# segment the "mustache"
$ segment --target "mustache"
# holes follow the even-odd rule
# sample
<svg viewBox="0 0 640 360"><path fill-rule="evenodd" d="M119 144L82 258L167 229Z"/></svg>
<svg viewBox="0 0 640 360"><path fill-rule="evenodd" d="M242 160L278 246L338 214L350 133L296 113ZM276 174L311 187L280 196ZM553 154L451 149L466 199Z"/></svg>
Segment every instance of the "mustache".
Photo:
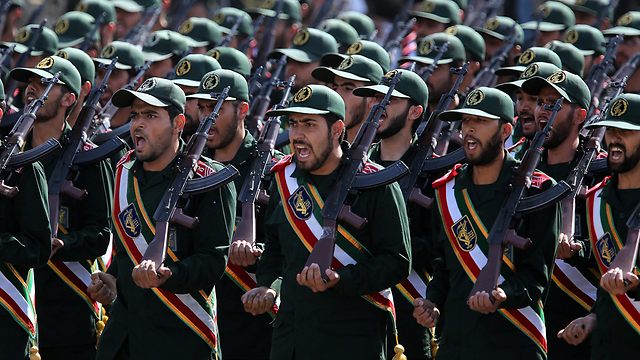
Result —
<svg viewBox="0 0 640 360"><path fill-rule="evenodd" d="M520 112L519 117L525 117L525 116L529 117L534 118L534 114L530 112L525 111L521 111L523 112Z"/></svg>
<svg viewBox="0 0 640 360"><path fill-rule="evenodd" d="M481 145L482 145L482 142L474 136L469 134L468 134L464 136L463 141L465 143L468 138L475 141L477 143Z"/></svg>
<svg viewBox="0 0 640 360"><path fill-rule="evenodd" d="M613 147L619 147L626 155L626 148L623 144L619 143L610 143L608 147L609 149Z"/></svg>
<svg viewBox="0 0 640 360"><path fill-rule="evenodd" d="M311 144L301 140L295 140L291 143L294 145L303 145L309 147L311 150L312 148Z"/></svg>

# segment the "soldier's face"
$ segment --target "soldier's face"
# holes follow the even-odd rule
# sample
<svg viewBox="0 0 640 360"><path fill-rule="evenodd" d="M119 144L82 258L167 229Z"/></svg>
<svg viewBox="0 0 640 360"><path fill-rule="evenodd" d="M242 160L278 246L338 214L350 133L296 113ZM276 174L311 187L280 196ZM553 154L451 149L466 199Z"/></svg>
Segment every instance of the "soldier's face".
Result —
<svg viewBox="0 0 640 360"><path fill-rule="evenodd" d="M193 135L196 131L200 121L198 105L197 99L187 99L185 107L185 126L183 134L187 136ZM186 96L192 95L196 93L197 87L186 86L182 85L177 85L182 89Z"/></svg>
<svg viewBox="0 0 640 360"><path fill-rule="evenodd" d="M418 17L415 25L415 30L418 41L419 40L428 35L445 31L447 24L441 23L430 19Z"/></svg>
<svg viewBox="0 0 640 360"><path fill-rule="evenodd" d="M326 169L329 165L327 161L334 150L339 145L337 142L339 137L342 132L344 125L342 121L338 121L330 127L322 115L291 114L289 118L289 134L290 140L294 153L297 165L302 169L314 174L324 174Z"/></svg>
<svg viewBox="0 0 640 360"><path fill-rule="evenodd" d="M523 131L523 135L528 139L533 139L537 129L534 112L537 106L537 96L533 95L527 94L520 89L516 90L517 101L518 121Z"/></svg>
<svg viewBox="0 0 640 360"><path fill-rule="evenodd" d="M574 120L575 108L565 99L562 105L562 109L557 114L554 120L551 133L544 143L544 147L548 149L554 149L570 137L574 128ZM540 91L537 97L537 105L535 113L536 121L536 131L542 130L548 122L552 112L545 109L545 105L554 105L562 96L552 86L545 86Z"/></svg>
<svg viewBox="0 0 640 360"><path fill-rule="evenodd" d="M212 149L219 149L224 148L231 143L242 125L239 116L240 108L235 106L233 101L225 101L222 106L219 112L219 116L209 131L206 146ZM215 108L218 101L198 99L197 104L201 120L209 116Z"/></svg>
<svg viewBox="0 0 640 360"><path fill-rule="evenodd" d="M427 85L429 92L429 103L439 103L441 96L449 91L453 85L453 76L450 71L451 67L447 64L442 64L437 67L433 73L427 80Z"/></svg>
<svg viewBox="0 0 640 360"><path fill-rule="evenodd" d="M345 103L345 125L347 129L350 129L361 125L366 119L368 113L368 109L366 99L358 96L353 95L352 91L357 87L361 87L366 84L362 81L352 80L336 76L333 83L330 87L334 90L341 96Z"/></svg>
<svg viewBox="0 0 640 360"><path fill-rule="evenodd" d="M408 124L408 116L410 109L410 105L407 99L403 98L391 97L388 105L385 111L380 118L379 127L377 131L377 136L383 139L389 138L399 133L404 129L408 129L409 132L411 124ZM378 94L374 97L369 98L369 108L372 108L375 104L379 104L384 98L386 96L382 94Z"/></svg>
<svg viewBox="0 0 640 360"><path fill-rule="evenodd" d="M319 83L311 74L316 67L320 66L320 62L318 61L307 63L299 62L288 58L287 63L287 68L286 75L285 79L289 79L292 75L296 74L295 85L292 89L291 93L293 94L303 87L312 84L317 84Z"/></svg>
<svg viewBox="0 0 640 360"><path fill-rule="evenodd" d="M511 133L511 125L507 124L500 125L501 121L475 116L465 115L462 119L462 125L463 147L466 157L468 163L474 166L485 166L492 163L499 155L503 151L505 138Z"/></svg>
<svg viewBox="0 0 640 360"><path fill-rule="evenodd" d="M131 13L123 10L119 8L116 8L116 30L114 36L115 39L119 39L126 34L128 30L136 26L136 25L142 18L142 13L138 12Z"/></svg>
<svg viewBox="0 0 640 360"><path fill-rule="evenodd" d="M640 160L640 131L626 130L610 127L606 127L605 140L609 150L607 160L609 170L615 173L625 173L635 168Z"/></svg>
<svg viewBox="0 0 640 360"><path fill-rule="evenodd" d="M174 135L180 132L185 122L181 116L177 116L172 123L167 111L160 107L155 107L145 103L138 99L135 99L131 107L131 133L134 144L135 153L137 158L144 162L152 163L158 159L167 157L169 150L174 144ZM180 122L177 126L173 123L177 121ZM176 133L176 126L180 127Z"/></svg>
<svg viewBox="0 0 640 360"><path fill-rule="evenodd" d="M49 93L48 98L45 103L45 105L40 108L36 114L37 115L36 122L45 122L53 118L57 115L63 97L62 90L63 85L55 84ZM24 95L25 106L28 107L31 103L39 98L44 92L48 84L41 82L42 77L36 76L32 76L30 79Z"/></svg>
<svg viewBox="0 0 640 360"><path fill-rule="evenodd" d="M107 87L105 90L104 94L101 94L100 101L102 105L106 104L108 101L116 91L127 85L130 80L129 78L129 74L126 70L114 69L113 70L107 82ZM96 66L96 79L95 83L98 84L102 83L106 70L100 67Z"/></svg>

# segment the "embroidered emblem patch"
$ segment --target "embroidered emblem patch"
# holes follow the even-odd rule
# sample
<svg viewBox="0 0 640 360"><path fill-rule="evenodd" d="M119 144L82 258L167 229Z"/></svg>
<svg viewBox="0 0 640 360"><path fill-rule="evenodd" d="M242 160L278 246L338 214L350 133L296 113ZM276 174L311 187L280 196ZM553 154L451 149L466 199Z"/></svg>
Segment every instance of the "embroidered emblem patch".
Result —
<svg viewBox="0 0 640 360"><path fill-rule="evenodd" d="M55 33L58 35L64 34L68 29L69 27L69 22L65 19L60 19L56 24L54 28Z"/></svg>
<svg viewBox="0 0 640 360"><path fill-rule="evenodd" d="M458 31L456 26L449 26L445 31L445 33L450 35L454 36L456 35Z"/></svg>
<svg viewBox="0 0 640 360"><path fill-rule="evenodd" d="M118 219L123 228L126 235L132 238L138 237L141 233L141 224L140 219L137 213L133 204L129 204L123 211L118 214Z"/></svg>
<svg viewBox="0 0 640 360"><path fill-rule="evenodd" d="M421 11L427 13L432 13L435 8L435 3L431 1L426 1L422 6Z"/></svg>
<svg viewBox="0 0 640 360"><path fill-rule="evenodd" d="M493 31L494 30L498 28L499 24L499 22L497 18L490 18L484 26L485 29Z"/></svg>
<svg viewBox="0 0 640 360"><path fill-rule="evenodd" d="M432 50L435 43L433 40L429 40L421 43L419 51L420 56L421 55L428 55Z"/></svg>
<svg viewBox="0 0 640 360"><path fill-rule="evenodd" d="M566 74L564 72L560 71L555 73L550 76L549 75L548 81L552 83L559 83L563 82L566 78Z"/></svg>
<svg viewBox="0 0 640 360"><path fill-rule="evenodd" d="M610 233L605 233L601 238L597 240L596 245L597 250L600 257L605 266L608 268L616 255L616 251Z"/></svg>
<svg viewBox="0 0 640 360"><path fill-rule="evenodd" d="M354 64L354 60L353 57L350 56L344 59L340 64L338 68L338 70L344 70L349 68Z"/></svg>
<svg viewBox="0 0 640 360"><path fill-rule="evenodd" d="M522 74L521 78L528 78L532 77L538 72L539 68L539 67L536 63L529 65Z"/></svg>
<svg viewBox="0 0 640 360"><path fill-rule="evenodd" d="M50 57L47 57L40 61L36 66L36 68L41 69L48 69L52 67L54 63L54 59Z"/></svg>
<svg viewBox="0 0 640 360"><path fill-rule="evenodd" d="M466 100L466 104L470 106L474 106L479 104L480 103L484 100L484 94L481 90L477 89L478 90L474 90L471 94L469 94Z"/></svg>
<svg viewBox="0 0 640 360"><path fill-rule="evenodd" d="M567 33L563 39L565 43L568 43L573 44L578 40L578 36L579 36L576 30L574 29Z"/></svg>
<svg viewBox="0 0 640 360"><path fill-rule="evenodd" d="M16 37L14 42L23 43L29 38L30 34L29 30L27 29L23 29L25 30L20 31L18 35Z"/></svg>
<svg viewBox="0 0 640 360"><path fill-rule="evenodd" d="M70 226L69 221L69 207L65 206L60 206L59 209L59 217L58 221L60 225L61 226L65 229L69 229Z"/></svg>
<svg viewBox="0 0 640 360"><path fill-rule="evenodd" d="M178 65L176 71L176 75L179 76L183 76L187 74L191 69L191 65L190 61L186 60L182 60Z"/></svg>
<svg viewBox="0 0 640 360"><path fill-rule="evenodd" d="M357 54L362 50L363 46L364 45L360 42L356 42L349 47L346 53L348 55L352 55Z"/></svg>
<svg viewBox="0 0 640 360"><path fill-rule="evenodd" d="M294 102L298 103L303 102L307 100L311 97L312 93L312 91L310 87L306 86L299 90L294 97Z"/></svg>
<svg viewBox="0 0 640 360"><path fill-rule="evenodd" d="M518 64L523 64L525 65L531 63L535 57L535 55L533 51L531 50L527 50L520 56L518 60Z"/></svg>
<svg viewBox="0 0 640 360"><path fill-rule="evenodd" d="M301 186L295 190L287 200L288 205L293 212L296 217L300 220L306 221L312 216L313 212L313 203L311 197L303 186Z"/></svg>
<svg viewBox="0 0 640 360"><path fill-rule="evenodd" d="M305 44L309 41L310 37L310 33L306 30L302 30L298 32L294 38L293 43L296 46L301 46Z"/></svg>
<svg viewBox="0 0 640 360"><path fill-rule="evenodd" d="M68 59L68 54L64 51L61 50L57 52L53 55L64 59Z"/></svg>
<svg viewBox="0 0 640 360"><path fill-rule="evenodd" d="M466 214L462 218L452 225L452 230L461 249L468 252L474 249L476 245L477 241L477 236L469 219Z"/></svg>
<svg viewBox="0 0 640 360"><path fill-rule="evenodd" d="M115 47L113 45L109 45L102 51L101 56L103 58L111 58L115 55L116 51Z"/></svg>
<svg viewBox="0 0 640 360"><path fill-rule="evenodd" d="M206 54L211 57L212 57L217 60L219 60L220 56L220 54L219 50L211 50Z"/></svg>
<svg viewBox="0 0 640 360"><path fill-rule="evenodd" d="M193 25L192 21L188 20L184 22L183 23L179 28L178 31L180 34L185 35L189 33L193 30L194 25Z"/></svg>
<svg viewBox="0 0 640 360"><path fill-rule="evenodd" d="M610 112L612 116L617 117L621 116L625 113L626 113L628 107L628 103L626 99L622 98L620 98L614 102L611 106L611 108Z"/></svg>

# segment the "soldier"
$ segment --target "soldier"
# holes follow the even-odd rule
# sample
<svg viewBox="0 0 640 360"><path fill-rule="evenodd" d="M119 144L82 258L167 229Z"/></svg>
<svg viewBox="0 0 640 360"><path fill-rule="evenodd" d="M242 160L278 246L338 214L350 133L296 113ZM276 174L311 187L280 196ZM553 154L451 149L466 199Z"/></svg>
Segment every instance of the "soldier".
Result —
<svg viewBox="0 0 640 360"><path fill-rule="evenodd" d="M220 66L224 69L232 70L246 77L251 76L251 64L247 56L238 50L228 47L217 47L208 51L206 55L210 56L219 62Z"/></svg>
<svg viewBox="0 0 640 360"><path fill-rule="evenodd" d="M470 62L467 73L460 85L460 89L467 89L473 82L477 74L481 71L486 55L486 48L484 40L480 33L472 28L464 25L449 26L445 31L445 33L456 37L462 41L465 51L466 60Z"/></svg>
<svg viewBox="0 0 640 360"><path fill-rule="evenodd" d="M605 119L587 128L606 126L605 140L610 154L607 159L608 169L614 173L587 192L589 227L589 236L599 270L603 274L597 294L597 300L589 315L575 320L557 334L571 344L576 345L583 342L587 337L591 336L592 359L634 359L640 351L640 312L640 294L637 290L638 282L638 263L635 264L635 273L625 273L619 268L610 268L611 261L622 247L629 231L626 222L640 201L639 165L640 127L637 114L640 109L640 96L633 94L625 94L613 100Z"/></svg>
<svg viewBox="0 0 640 360"><path fill-rule="evenodd" d="M76 47L85 42L88 36L90 36L95 24L96 19L87 13L75 11L71 11L62 15L56 23L54 29L58 37L58 48L71 47ZM90 42L86 52L91 57L97 57L100 53L102 49L99 32L96 32L89 41Z"/></svg>
<svg viewBox="0 0 640 360"><path fill-rule="evenodd" d="M566 29L576 24L575 20L575 16L572 10L566 5L560 2L552 1L547 1L538 7L534 15L534 20L526 22L521 25L523 30L530 30L535 32L538 27L538 17L540 12L543 12L542 20L539 24L539 35L534 46L542 47L547 43L554 40L562 40L562 35Z"/></svg>
<svg viewBox="0 0 640 360"><path fill-rule="evenodd" d="M496 70L496 74L504 78L509 77L519 77L524 70L531 64L535 62L543 62L552 64L561 69L563 65L559 56L553 51L547 48L541 47L533 47L528 49L518 56L515 65L502 67Z"/></svg>
<svg viewBox="0 0 640 360"><path fill-rule="evenodd" d="M555 40L546 44L545 47L556 53L560 57L562 64L562 69L577 75L582 78L586 75L582 72L585 66L585 61L584 56L580 50L572 44L562 42Z"/></svg>
<svg viewBox="0 0 640 360"><path fill-rule="evenodd" d="M416 41L419 42L426 36L431 34L443 32L447 27L460 24L461 20L462 11L454 1L444 0L424 0L420 6L419 11L411 11L409 14L417 19L416 24Z"/></svg>
<svg viewBox="0 0 640 360"><path fill-rule="evenodd" d="M135 141L135 149L121 160L116 174L116 189L113 216L117 235L115 256L108 273L95 274L91 290L93 296L106 303L113 302L116 293L114 273L117 279L117 297L108 322L98 344L97 359L132 358L211 359L220 358L212 302L209 296L215 283L223 274L226 262L223 252L216 247L228 245L232 233L236 202L235 188L232 184L192 197L184 212L189 216L197 216L201 224L192 229L177 225L173 227L167 258L163 264L157 264L151 260L141 260L148 244L153 238L154 224L147 214L153 214L169 184L177 162L185 147L180 135L184 125L185 96L178 86L166 79L152 78L143 83L137 91L119 90L113 97L114 105L121 107L131 107L131 134ZM210 174L223 168L220 164L203 157L198 164L198 174Z"/></svg>
<svg viewBox="0 0 640 360"><path fill-rule="evenodd" d="M446 121L462 120L463 147L468 165L457 166L447 175L433 184L436 189L439 212L434 212L434 229L433 238L435 253L433 277L427 289L427 298L416 300L415 318L425 327L439 326L439 314L443 311L446 316L439 344L438 359L457 359L471 357L478 359L546 359L545 333L542 310L539 305L550 282L558 235L560 216L559 206L555 206L523 216L521 226L516 230L518 235L532 239L532 243L525 251L510 246L506 248L502 273L504 278L492 294L495 299L493 303L486 292L470 293L476 279L487 260L486 255L488 232L503 204L515 169L520 165L505 151L504 142L512 134L513 104L509 96L499 90L481 87L470 93L461 109L445 111L439 116ZM552 185L553 180L544 174L537 173L533 176L532 195ZM512 324L513 317L520 320Z"/></svg>
<svg viewBox="0 0 640 360"><path fill-rule="evenodd" d="M505 38L513 36L512 30L515 26L515 33L520 35L516 43L505 60L502 65L506 67L514 65L514 60L517 54L522 53L522 46L524 42L524 32L519 24L518 24L511 18L503 16L499 16L488 19L483 26L476 29L484 38L486 46L486 56L483 66L486 66L494 55L503 47Z"/></svg>
<svg viewBox="0 0 640 360"><path fill-rule="evenodd" d="M264 313L273 307L277 290L270 288L275 279L282 275L282 300L274 325L271 359L327 359L354 356L365 359L386 359L386 342L388 315L379 306L368 302L365 298L382 296L377 291L397 284L408 276L410 265L410 242L405 208L397 183L362 191L352 209L354 213L370 220L361 230L341 221L340 233L358 240L359 250L349 256L360 258L361 251L366 251L371 255L357 262L349 260L350 265L326 271L328 282L323 281L317 264L305 265L311 246L321 235L322 227L317 222L322 202L336 182L344 149L340 144L344 131L344 103L337 93L325 86L311 85L300 89L287 109L267 112L267 116L289 115L290 129L289 136L295 153L282 159L272 170L278 186L273 185L267 213L265 249L258 265L257 286L242 297L246 310L254 314ZM350 252L353 248L343 243L344 250ZM343 235L338 235L338 244L342 243ZM307 226L302 233L300 226Z"/></svg>
<svg viewBox="0 0 640 360"><path fill-rule="evenodd" d="M207 50L215 46L221 37L222 35L219 26L211 20L206 18L193 17L184 21L179 27L178 32L188 38L191 42L189 45L194 47L191 53L194 54L205 54Z"/></svg>
<svg viewBox="0 0 640 360"><path fill-rule="evenodd" d="M87 53L75 48L63 48L54 54L54 56L69 60L79 72L81 77L81 88L77 103L81 105L75 106L67 118L67 121L71 127L73 127L82 108L82 106L94 85L95 73L94 63Z"/></svg>
<svg viewBox="0 0 640 360"><path fill-rule="evenodd" d="M38 161L18 169L9 170L11 175L5 185L18 187L19 191L15 197L0 196L0 211L2 215L0 225L0 296L0 335L3 340L0 346L0 351L4 357L12 359L29 359L31 347L37 344L37 324L34 310L35 300L32 295L34 285L32 269L45 266L51 253L51 233L48 212L48 202L46 193L46 180L42 166ZM2 81L0 83L0 119L6 108Z"/></svg>
<svg viewBox="0 0 640 360"><path fill-rule="evenodd" d="M176 32L168 30L160 30L150 34L145 41L142 51L144 55L145 61L153 61L153 63L143 78L145 80L151 77L162 77L171 72L183 56L184 52L188 50L188 38Z"/></svg>
<svg viewBox="0 0 640 360"><path fill-rule="evenodd" d="M350 46L352 44L359 41L359 36L357 31L352 26L345 22L341 20L337 19L327 19L320 24L318 28L322 31L326 32L333 36L338 44L338 53L345 53Z"/></svg>
<svg viewBox="0 0 640 360"><path fill-rule="evenodd" d="M99 0L82 0L76 7L74 11L85 12L97 19L103 12L106 14L103 24L100 26L99 31L101 42L101 49L103 49L114 40L114 34L116 30L116 10L113 2L107 2Z"/></svg>
<svg viewBox="0 0 640 360"><path fill-rule="evenodd" d="M620 34L624 35L624 39L619 45L614 62L614 65L619 68L626 63L631 60L634 55L640 51L640 11L631 11L621 16L617 21L615 27L608 29L602 31L605 36L614 36ZM636 93L640 92L640 72L637 67L635 71L629 77L624 91L628 93Z"/></svg>
<svg viewBox="0 0 640 360"><path fill-rule="evenodd" d="M61 194L60 201L57 237L52 238L53 250L48 266L35 271L36 291L41 352L43 357L51 359L82 359L95 356L95 345L97 338L96 326L101 314L97 304L86 292L82 284L88 286L88 276L95 268L97 258L105 254L110 240L110 208L112 189L111 175L108 161L104 160L92 165L82 167L79 177L74 182L74 186L87 191L88 195L81 201ZM77 99L81 90L81 78L79 72L69 61L59 57L46 57L34 68L18 68L11 71L9 75L16 80L28 83L25 99L27 105L39 97L46 87L41 78L51 78L56 72L61 71L60 81L49 94L47 104L39 110L32 132L26 140L25 149L35 148L51 138L57 139L64 144L72 129L65 121L73 106L78 106ZM41 160L46 176L50 180L63 151L59 150Z"/></svg>
<svg viewBox="0 0 640 360"><path fill-rule="evenodd" d="M584 64L583 75L585 76L589 74L592 67L600 62L604 57L606 49L603 43L605 43L605 38L601 31L591 26L579 24L567 29L564 35L563 42L571 44L578 48L584 57Z"/></svg>

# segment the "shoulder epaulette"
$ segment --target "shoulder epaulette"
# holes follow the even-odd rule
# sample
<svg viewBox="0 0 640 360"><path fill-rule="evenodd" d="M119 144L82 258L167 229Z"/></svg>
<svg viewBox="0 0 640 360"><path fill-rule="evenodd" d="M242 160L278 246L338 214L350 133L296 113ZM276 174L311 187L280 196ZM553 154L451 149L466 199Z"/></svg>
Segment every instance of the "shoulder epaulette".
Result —
<svg viewBox="0 0 640 360"><path fill-rule="evenodd" d="M432 188L437 188L447 183L453 179L458 175L457 169L463 165L461 164L456 164L449 172L442 177L436 180L432 183Z"/></svg>
<svg viewBox="0 0 640 360"><path fill-rule="evenodd" d="M131 161L131 154L136 150L134 149L130 150L118 161L116 168L130 161Z"/></svg>
<svg viewBox="0 0 640 360"><path fill-rule="evenodd" d="M270 172L273 173L282 169L291 163L294 154L290 154L285 156L281 159L271 168Z"/></svg>
<svg viewBox="0 0 640 360"><path fill-rule="evenodd" d="M595 185L589 189L587 190L586 195L588 197L593 193L600 189L602 189L609 181L611 177L612 176L606 176L601 182Z"/></svg>

